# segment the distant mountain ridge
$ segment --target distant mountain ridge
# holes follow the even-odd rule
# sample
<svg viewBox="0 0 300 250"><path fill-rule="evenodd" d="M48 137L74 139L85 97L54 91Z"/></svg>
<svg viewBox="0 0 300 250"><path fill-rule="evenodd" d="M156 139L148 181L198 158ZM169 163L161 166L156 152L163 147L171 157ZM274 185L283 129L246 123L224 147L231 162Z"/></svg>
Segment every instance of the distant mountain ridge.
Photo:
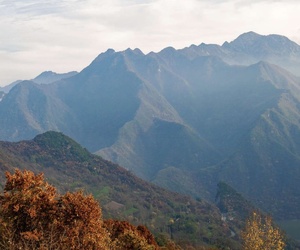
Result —
<svg viewBox="0 0 300 250"><path fill-rule="evenodd" d="M286 37L278 35L273 35L263 36L253 32L249 32L239 36L238 38L233 41L229 43L225 43L221 46L229 49L234 50L241 53L245 53L250 55L254 55L258 58L264 59L265 56L273 56L274 54L278 56L282 56L287 57L285 56L299 55L300 51L299 45L294 42L290 40Z"/></svg>
<svg viewBox="0 0 300 250"><path fill-rule="evenodd" d="M38 84L47 84L67 78L71 77L77 74L79 72L73 71L66 73L61 73L61 74L53 72L54 71L45 71L33 79L30 81L32 81ZM2 87L0 87L0 91L2 91L6 93L8 93L14 86L23 81L24 80L18 80L11 83L6 86Z"/></svg>
<svg viewBox="0 0 300 250"><path fill-rule="evenodd" d="M57 73L50 71L45 71L33 79L31 80L34 82L40 84L47 84L51 83L64 79L71 77L77 74L79 72L73 71L66 73Z"/></svg>
<svg viewBox="0 0 300 250"><path fill-rule="evenodd" d="M248 65L256 63L260 61L267 61L278 65L288 70L294 74L300 77L300 46L286 37L278 35L260 35L254 32L248 32L241 35L231 42L224 42L222 46L218 45L205 44L203 43L198 46L193 45L187 48L180 50L182 53L193 57L195 54L205 56L215 56L219 57L226 62L230 64L243 65Z"/></svg>
<svg viewBox="0 0 300 250"><path fill-rule="evenodd" d="M284 37L276 35L262 36L250 31L221 46L201 44L179 50L169 47L157 53L144 54L138 49L117 52L111 49L99 55L90 65L74 76L46 85L37 84L32 81L24 81L13 88L0 102L0 140L16 141L32 138L38 134L50 130L60 131L73 138L89 150L123 166L143 178L154 182L164 187L205 199L213 199L218 181L225 181L252 201L278 218L300 218L300 192L298 188L300 172L300 77L300 62L299 45Z"/></svg>
<svg viewBox="0 0 300 250"><path fill-rule="evenodd" d="M23 81L20 80L16 80L18 81L15 81L8 85L3 87L0 87L0 91L5 92L3 93L8 93L10 90L12 88L19 83Z"/></svg>

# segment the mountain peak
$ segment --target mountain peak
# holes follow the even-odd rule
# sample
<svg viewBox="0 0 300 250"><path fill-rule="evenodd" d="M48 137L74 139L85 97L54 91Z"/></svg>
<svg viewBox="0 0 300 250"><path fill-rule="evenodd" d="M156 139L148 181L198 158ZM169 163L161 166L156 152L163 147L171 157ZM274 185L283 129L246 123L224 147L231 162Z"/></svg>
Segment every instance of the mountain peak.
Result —
<svg viewBox="0 0 300 250"><path fill-rule="evenodd" d="M72 144L76 145L77 143L72 139L63 134L64 133L53 131L48 131L46 132L38 135L32 140L41 146L42 147L56 149L61 150L65 147L67 147L66 145Z"/></svg>
<svg viewBox="0 0 300 250"><path fill-rule="evenodd" d="M39 75L36 77L44 76L53 75L57 74L55 72L51 71L45 71L43 72Z"/></svg>
<svg viewBox="0 0 300 250"><path fill-rule="evenodd" d="M160 55L169 57L170 56L174 55L175 52L176 54L176 49L174 47L168 46L170 47L167 47L162 50L158 53Z"/></svg>
<svg viewBox="0 0 300 250"><path fill-rule="evenodd" d="M239 48L239 50L241 50L245 49L250 46L251 46L258 40L263 36L256 33L252 31L241 34L236 39L229 43L227 42L226 42L221 46L228 47Z"/></svg>
<svg viewBox="0 0 300 250"><path fill-rule="evenodd" d="M110 48L106 50L107 51L103 53L105 54L114 54L116 51L114 49Z"/></svg>
<svg viewBox="0 0 300 250"><path fill-rule="evenodd" d="M49 84L63 79L71 77L77 74L79 72L73 71L66 73L61 73L61 74L53 72L54 71L45 71L33 79L30 81L32 81L39 84Z"/></svg>
<svg viewBox="0 0 300 250"><path fill-rule="evenodd" d="M249 55L261 58L275 55L288 57L289 56L296 53L300 53L300 46L286 37L284 36L274 34L268 35L261 35L251 31L250 32L244 33L239 36L234 40L230 43L226 42L221 47L228 49L238 52L245 53Z"/></svg>
<svg viewBox="0 0 300 250"><path fill-rule="evenodd" d="M247 32L246 32L238 36L235 40L252 40L257 39L263 36L264 35L261 35L255 32L251 31Z"/></svg>
<svg viewBox="0 0 300 250"><path fill-rule="evenodd" d="M63 134L62 132L52 131L47 131L47 132L40 134L39 134L33 139L36 143L37 142L43 141L50 138L57 140L61 138L67 139L68 137Z"/></svg>
<svg viewBox="0 0 300 250"><path fill-rule="evenodd" d="M127 49L123 52L128 53L139 55L144 55L144 53L138 48L136 48L134 49L129 48Z"/></svg>
<svg viewBox="0 0 300 250"><path fill-rule="evenodd" d="M108 58L115 54L117 52L113 49L110 48L108 49L104 52L100 53L93 61L91 64L95 63L93 62L98 62L106 58Z"/></svg>
<svg viewBox="0 0 300 250"><path fill-rule="evenodd" d="M90 153L85 149L81 147L82 146L69 137L60 132L52 131L48 131L46 132L38 135L32 140L36 143L42 148L43 148L50 151L59 158L63 158L67 156L73 158L77 158L84 161L90 157Z"/></svg>

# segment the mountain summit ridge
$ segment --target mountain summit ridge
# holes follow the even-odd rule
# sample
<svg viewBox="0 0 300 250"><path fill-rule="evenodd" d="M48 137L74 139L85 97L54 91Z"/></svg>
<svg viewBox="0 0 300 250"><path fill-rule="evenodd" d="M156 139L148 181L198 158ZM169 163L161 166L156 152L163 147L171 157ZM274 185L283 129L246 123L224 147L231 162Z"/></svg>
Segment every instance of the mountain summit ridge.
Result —
<svg viewBox="0 0 300 250"><path fill-rule="evenodd" d="M254 32L248 32L241 35L237 38L231 42L224 45L223 46L227 48L232 49L238 52L246 53L254 55L258 57L261 56L270 56L273 54L280 56L290 56L295 54L299 55L300 51L300 46L296 43L284 36L274 34L268 35L260 35Z"/></svg>

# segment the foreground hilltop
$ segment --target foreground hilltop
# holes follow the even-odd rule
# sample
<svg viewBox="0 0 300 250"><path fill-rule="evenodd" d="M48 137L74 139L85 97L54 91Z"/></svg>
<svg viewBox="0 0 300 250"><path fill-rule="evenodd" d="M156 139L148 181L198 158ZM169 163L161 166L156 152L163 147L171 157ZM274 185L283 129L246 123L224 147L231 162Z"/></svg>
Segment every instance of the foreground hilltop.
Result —
<svg viewBox="0 0 300 250"><path fill-rule="evenodd" d="M144 181L117 165L104 160L100 157L91 154L70 138L60 133L54 132L47 132L34 138L33 140L17 142L0 142L0 153L1 185L5 182L4 171L13 172L14 168L28 169L38 173L44 171L46 179L57 187L60 193L82 189L91 194L101 203L104 218L111 218L129 221L134 224L145 224L160 240L171 238L183 245L213 245L217 246L226 245L238 250L239 243L238 236L232 237L232 232L229 227L241 228L242 222L228 224L222 221L220 210L214 205L202 200L197 201L181 194L171 192Z"/></svg>

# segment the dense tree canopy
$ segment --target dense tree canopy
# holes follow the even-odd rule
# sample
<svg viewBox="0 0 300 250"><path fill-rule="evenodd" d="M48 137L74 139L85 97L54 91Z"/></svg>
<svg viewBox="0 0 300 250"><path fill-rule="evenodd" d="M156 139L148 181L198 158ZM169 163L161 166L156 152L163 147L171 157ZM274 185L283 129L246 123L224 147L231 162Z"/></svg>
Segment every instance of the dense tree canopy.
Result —
<svg viewBox="0 0 300 250"><path fill-rule="evenodd" d="M242 237L244 242L244 250L283 250L285 245L281 231L275 226L273 224L271 217L268 216L264 217L257 212L253 212L250 218L247 220L245 229L242 233Z"/></svg>
<svg viewBox="0 0 300 250"><path fill-rule="evenodd" d="M143 226L136 227L126 222L103 221L101 208L95 199L90 195L84 195L82 191L62 195L58 195L55 188L44 181L43 174L35 175L33 172L16 170L14 174L6 173L7 181L4 189L4 193L0 195L0 248L13 250L16 249L33 250L37 249L42 250L65 250L69 249L84 250L129 249L149 249L154 250L158 248L153 236L148 229Z"/></svg>

